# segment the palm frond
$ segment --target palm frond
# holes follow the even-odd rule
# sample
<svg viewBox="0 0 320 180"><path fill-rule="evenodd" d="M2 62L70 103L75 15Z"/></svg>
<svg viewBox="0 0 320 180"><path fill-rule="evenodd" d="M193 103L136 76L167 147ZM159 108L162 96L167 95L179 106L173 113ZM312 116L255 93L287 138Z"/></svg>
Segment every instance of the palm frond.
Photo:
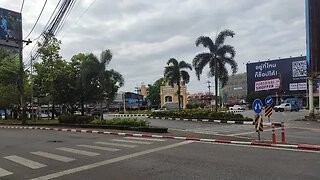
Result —
<svg viewBox="0 0 320 180"><path fill-rule="evenodd" d="M234 47L229 45L225 45L221 46L217 51L217 54L222 57L227 56L228 56L232 59L235 57L236 53Z"/></svg>
<svg viewBox="0 0 320 180"><path fill-rule="evenodd" d="M190 76L188 72L183 70L181 72L181 78L186 84L189 83L190 79Z"/></svg>
<svg viewBox="0 0 320 180"><path fill-rule="evenodd" d="M171 58L167 61L167 65L170 65L172 63L173 66L178 66L178 62L175 58Z"/></svg>
<svg viewBox="0 0 320 180"><path fill-rule="evenodd" d="M231 30L227 29L225 30L220 32L216 38L215 40L215 44L216 46L220 46L220 45L224 44L224 42L227 36L228 37L232 37L236 34Z"/></svg>
<svg viewBox="0 0 320 180"><path fill-rule="evenodd" d="M180 61L179 64L179 69L188 69L192 70L192 68L191 64L187 63L184 61Z"/></svg>
<svg viewBox="0 0 320 180"><path fill-rule="evenodd" d="M200 76L202 73L203 69L211 60L213 58L211 53L199 53L201 54L197 54L194 58L192 64L195 70L197 78L200 80Z"/></svg>
<svg viewBox="0 0 320 180"><path fill-rule="evenodd" d="M232 75L234 75L238 70L238 66L237 62L233 59L224 57L223 60L225 63L226 64L230 65L232 71Z"/></svg>
<svg viewBox="0 0 320 180"><path fill-rule="evenodd" d="M199 46L201 43L203 46L203 47L211 49L214 45L214 44L211 38L206 36L200 36L195 42L196 46Z"/></svg>

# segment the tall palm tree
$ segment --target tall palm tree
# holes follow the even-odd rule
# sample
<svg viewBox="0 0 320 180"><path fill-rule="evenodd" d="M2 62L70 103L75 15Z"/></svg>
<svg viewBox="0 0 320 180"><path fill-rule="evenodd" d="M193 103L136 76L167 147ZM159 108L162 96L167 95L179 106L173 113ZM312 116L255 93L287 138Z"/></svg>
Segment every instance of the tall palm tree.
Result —
<svg viewBox="0 0 320 180"><path fill-rule="evenodd" d="M216 37L214 42L210 37L205 36L201 36L195 41L196 46L203 45L203 47L208 48L209 52L200 53L195 56L193 60L193 66L195 69L196 75L199 81L203 70L206 65L209 65L209 77L215 76L215 109L216 113L217 111L218 94L217 96L218 89L218 79L220 79L222 83L222 87L224 87L228 81L228 71L226 67L226 64L230 65L232 72L232 76L236 73L238 68L237 64L234 59L236 53L234 47L230 45L226 45L224 44L226 37L231 37L232 39L235 34L233 31L226 29L228 30L221 31Z"/></svg>
<svg viewBox="0 0 320 180"><path fill-rule="evenodd" d="M187 71L183 70L184 69L188 69L192 70L192 66L184 61L182 61L178 62L176 59L172 58L171 57L168 61L164 71L164 75L167 80L168 84L172 86L173 88L174 84L177 84L178 89L177 91L179 107L179 110L181 110L181 80L183 80L186 84L189 83L190 79L190 77Z"/></svg>

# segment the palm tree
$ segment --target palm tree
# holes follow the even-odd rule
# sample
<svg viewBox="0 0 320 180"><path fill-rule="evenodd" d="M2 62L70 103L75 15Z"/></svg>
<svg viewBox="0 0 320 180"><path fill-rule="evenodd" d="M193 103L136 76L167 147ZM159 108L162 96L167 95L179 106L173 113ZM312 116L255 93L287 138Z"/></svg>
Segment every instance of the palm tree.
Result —
<svg viewBox="0 0 320 180"><path fill-rule="evenodd" d="M214 43L211 38L206 36L201 36L195 41L196 46L203 45L203 47L208 48L209 52L200 53L195 56L193 60L193 66L195 69L196 75L199 81L203 70L206 65L209 65L209 77L215 76L215 109L217 113L217 102L218 98L217 94L218 90L218 79L220 79L222 83L222 87L224 87L228 81L228 71L226 67L226 64L230 65L232 72L233 76L237 71L238 66L234 59L236 53L234 47L230 45L225 45L224 42L227 36L232 37L236 34L232 31L227 29L228 30L221 31L216 37Z"/></svg>
<svg viewBox="0 0 320 180"><path fill-rule="evenodd" d="M165 67L164 74L165 78L166 78L169 85L174 86L174 84L177 84L178 89L177 92L178 98L179 110L181 110L181 80L183 80L186 84L189 83L190 77L187 71L183 70L184 69L188 69L192 70L192 66L184 61L182 61L178 62L176 59L172 58L170 58L167 63L168 66Z"/></svg>

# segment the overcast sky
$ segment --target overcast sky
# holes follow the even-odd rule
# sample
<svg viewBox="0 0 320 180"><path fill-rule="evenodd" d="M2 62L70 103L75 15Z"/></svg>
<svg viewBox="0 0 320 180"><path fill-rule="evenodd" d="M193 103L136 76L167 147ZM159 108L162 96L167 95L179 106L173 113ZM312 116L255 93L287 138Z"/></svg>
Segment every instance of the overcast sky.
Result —
<svg viewBox="0 0 320 180"><path fill-rule="evenodd" d="M305 0L299 0L77 0L67 22L57 37L62 41L60 54L68 61L74 55L80 53L92 53L99 55L102 50L109 49L113 52L113 59L108 68L113 68L122 74L125 79L125 86L120 90L133 92L136 86L140 86L141 82L145 84L151 84L162 76L164 68L168 59L175 58L179 61L183 60L190 63L197 53L207 51L204 47L195 47L195 40L202 35L214 38L219 31L226 29L232 29L236 34L233 39L229 38L225 43L234 46L237 53L235 59L239 65L238 73L246 72L246 62L256 62L260 60L275 59L284 57L305 55ZM37 18L45 1L41 0L26 0L22 11L23 21L23 31L24 37L29 33ZM194 71L190 71L191 78L187 88L190 93L203 92L208 92L206 81L214 79L207 77L206 69L198 82ZM39 36L59 0L49 0L38 24L29 38L33 39ZM16 11L20 11L22 0L0 0L0 7ZM29 53L34 43L24 48L24 61L27 62Z"/></svg>

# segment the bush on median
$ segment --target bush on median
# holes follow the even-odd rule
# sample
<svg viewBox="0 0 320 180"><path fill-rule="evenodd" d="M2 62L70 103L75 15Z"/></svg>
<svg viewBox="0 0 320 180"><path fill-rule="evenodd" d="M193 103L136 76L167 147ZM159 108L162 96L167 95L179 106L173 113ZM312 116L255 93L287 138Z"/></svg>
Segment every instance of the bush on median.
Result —
<svg viewBox="0 0 320 180"><path fill-rule="evenodd" d="M90 124L99 125L109 125L118 126L135 127L149 127L150 124L151 123L145 120L141 120L136 118L114 118L109 120L104 120L96 119L90 122Z"/></svg>
<svg viewBox="0 0 320 180"><path fill-rule="evenodd" d="M61 115L63 116L59 116L58 119L59 123L64 124L89 124L94 118L92 116L88 116L74 115Z"/></svg>
<svg viewBox="0 0 320 180"><path fill-rule="evenodd" d="M166 111L152 112L151 116L156 117L162 117L181 118L200 119L222 120L237 120L248 121L252 121L252 119L243 117L243 115L226 112L218 112L212 111L209 109L191 109L189 110L187 109L179 111L177 110Z"/></svg>

